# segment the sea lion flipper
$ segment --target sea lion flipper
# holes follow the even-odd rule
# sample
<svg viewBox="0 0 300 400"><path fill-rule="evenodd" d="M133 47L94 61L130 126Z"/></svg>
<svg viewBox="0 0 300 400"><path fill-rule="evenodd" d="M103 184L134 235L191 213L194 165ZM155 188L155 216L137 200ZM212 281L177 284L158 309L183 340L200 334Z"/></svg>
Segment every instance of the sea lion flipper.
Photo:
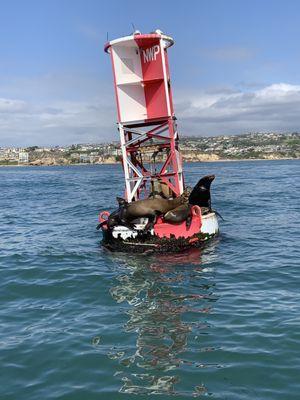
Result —
<svg viewBox="0 0 300 400"><path fill-rule="evenodd" d="M186 227L188 231L191 225L192 220L192 216L190 215L189 215L186 220L185 223L186 221Z"/></svg>
<svg viewBox="0 0 300 400"><path fill-rule="evenodd" d="M100 230L98 229L103 228L101 227L105 225L108 224L108 221L106 220L102 222L97 225L96 230Z"/></svg>
<svg viewBox="0 0 300 400"><path fill-rule="evenodd" d="M226 221L225 220L219 212L215 210L212 210L212 212L214 212L217 216L221 218L222 221Z"/></svg>

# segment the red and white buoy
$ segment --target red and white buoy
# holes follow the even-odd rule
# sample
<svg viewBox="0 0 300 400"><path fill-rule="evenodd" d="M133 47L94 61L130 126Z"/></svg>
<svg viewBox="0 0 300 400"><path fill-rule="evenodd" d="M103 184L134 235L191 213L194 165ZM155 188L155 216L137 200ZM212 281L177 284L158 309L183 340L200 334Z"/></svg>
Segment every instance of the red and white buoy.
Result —
<svg viewBox="0 0 300 400"><path fill-rule="evenodd" d="M129 202L142 197L142 193L150 190L149 183L155 179L158 179L169 187L170 191L176 196L180 195L183 190L182 162L178 148L178 136L172 98L167 50L174 42L172 38L157 31L150 34L141 34L137 31L132 35L108 42L105 46L105 51L110 53L113 70L115 91L118 115L118 120L126 187L126 197ZM168 156L159 171L151 171L139 160L138 153L149 144L153 146L153 143L157 143L160 149L164 149Z"/></svg>
<svg viewBox="0 0 300 400"><path fill-rule="evenodd" d="M110 54L113 71L114 83L123 166L125 178L125 198L128 203L146 198L157 191L163 194L164 198L175 198L183 194L184 186L181 155L179 151L179 140L172 98L169 67L167 49L175 43L172 37L163 34L159 29L149 34L141 34L138 30L129 36L116 39L106 43L104 50ZM121 244L156 248L155 238L163 238L167 240L180 239L188 246L198 241L197 230L200 241L202 236L206 238L216 234L218 230L218 223L215 213L201 216L201 209L196 206L192 211L192 223L190 229L186 228L185 223L179 224L169 224L159 218L152 232L153 237L148 243L143 239L143 243L139 243L138 239L147 221L140 220L135 223L135 231L125 226L115 226L106 242L110 242L114 239L125 242ZM108 235L108 228L103 226L104 237Z"/></svg>

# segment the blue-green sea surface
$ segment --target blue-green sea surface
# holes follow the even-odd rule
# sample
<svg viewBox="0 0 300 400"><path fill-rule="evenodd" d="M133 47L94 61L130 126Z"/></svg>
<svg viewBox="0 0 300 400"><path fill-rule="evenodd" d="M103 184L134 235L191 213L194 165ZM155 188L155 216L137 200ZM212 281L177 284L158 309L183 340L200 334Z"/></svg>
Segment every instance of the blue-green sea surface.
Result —
<svg viewBox="0 0 300 400"><path fill-rule="evenodd" d="M151 255L111 254L100 247L101 234L95 230L99 210L116 208L115 196L123 194L123 176L120 166L97 166L0 168L0 175L0 396L1 400L81 399L144 399L148 396L163 400L169 395L179 399L196 397L235 400L298 400L300 396L300 276L299 253L299 161L253 161L249 162L204 163L190 164L185 167L186 183L194 185L202 175L217 174L212 187L213 205L226 220L220 222L221 234L204 249L179 254Z"/></svg>

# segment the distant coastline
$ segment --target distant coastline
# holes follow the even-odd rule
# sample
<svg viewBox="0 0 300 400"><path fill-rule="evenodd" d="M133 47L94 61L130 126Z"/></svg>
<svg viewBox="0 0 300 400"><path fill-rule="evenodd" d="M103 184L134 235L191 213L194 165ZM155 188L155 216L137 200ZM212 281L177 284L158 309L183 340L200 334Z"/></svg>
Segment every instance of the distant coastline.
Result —
<svg viewBox="0 0 300 400"><path fill-rule="evenodd" d="M61 164L43 164L39 165L25 164L8 164L4 165L0 164L0 168L2 167L4 168L11 167L17 168L40 167L71 167L75 166L86 167L91 166L108 165L121 165L121 161L113 161L115 162L97 163L83 163ZM300 160L300 157L296 158L256 158L234 159L228 159L206 160L183 160L184 164L207 163L235 162L244 162L251 161L249 162L262 161L293 161Z"/></svg>
<svg viewBox="0 0 300 400"><path fill-rule="evenodd" d="M272 133L251 133L240 135L205 137L181 137L180 142L180 150L184 162L221 162L238 161L261 160L287 160L300 158L300 133L296 132L286 134ZM121 151L119 142L110 142L112 143L94 144L79 144L62 147L58 146L52 147L46 147L32 146L25 148L0 148L0 166L54 166L65 165L116 164L121 161ZM155 161L158 163L165 161L160 152L160 142L151 144L151 148L143 148L143 154L144 162L153 162L152 154L155 150L156 156Z"/></svg>

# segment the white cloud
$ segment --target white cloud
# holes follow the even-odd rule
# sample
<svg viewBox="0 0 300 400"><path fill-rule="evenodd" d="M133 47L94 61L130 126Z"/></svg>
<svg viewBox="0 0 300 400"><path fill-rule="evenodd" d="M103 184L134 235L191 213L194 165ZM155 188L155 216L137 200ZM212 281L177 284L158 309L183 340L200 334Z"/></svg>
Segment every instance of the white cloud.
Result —
<svg viewBox="0 0 300 400"><path fill-rule="evenodd" d="M210 135L228 133L239 133L247 130L251 131L256 130L273 130L280 131L299 130L300 124L300 86L287 84L283 83L275 84L253 91L246 91L248 92L221 90L213 93L207 92L201 92L196 95L192 94L190 98L177 104L177 114L182 124L183 130L185 134L205 134Z"/></svg>
<svg viewBox="0 0 300 400"><path fill-rule="evenodd" d="M112 83L102 82L94 76L87 74L83 76L78 74L50 74L33 78L22 78L0 81L0 146L21 145L19 146L35 145L66 144L80 142L98 142L117 139L118 135L115 124L116 116Z"/></svg>
<svg viewBox="0 0 300 400"><path fill-rule="evenodd" d="M300 85L294 85L282 83L267 86L251 91L240 91L229 88L214 89L195 93L189 93L185 92L174 97L179 100L175 105L176 114L178 118L180 132L185 135L206 135L233 134L248 131L288 131L300 129ZM116 110L111 86L109 93L104 85L101 96L90 95L80 100L60 100L50 99L28 100L4 98L0 98L0 145L26 145L69 144L79 142L97 142L117 139L116 120Z"/></svg>
<svg viewBox="0 0 300 400"><path fill-rule="evenodd" d="M114 121L115 117L113 108L105 104L99 99L94 99L90 102L78 102L74 101L64 102L51 102L45 106L30 104L26 104L26 108L15 108L13 113L11 109L1 113L0 122L0 145L26 145L39 144L43 145L54 144L65 144L77 142L98 142L111 139L113 138ZM18 104L18 101L14 100L6 99L6 103Z"/></svg>
<svg viewBox="0 0 300 400"><path fill-rule="evenodd" d="M4 98L0 98L0 113L20 112L26 109L26 102L19 100L8 99Z"/></svg>

